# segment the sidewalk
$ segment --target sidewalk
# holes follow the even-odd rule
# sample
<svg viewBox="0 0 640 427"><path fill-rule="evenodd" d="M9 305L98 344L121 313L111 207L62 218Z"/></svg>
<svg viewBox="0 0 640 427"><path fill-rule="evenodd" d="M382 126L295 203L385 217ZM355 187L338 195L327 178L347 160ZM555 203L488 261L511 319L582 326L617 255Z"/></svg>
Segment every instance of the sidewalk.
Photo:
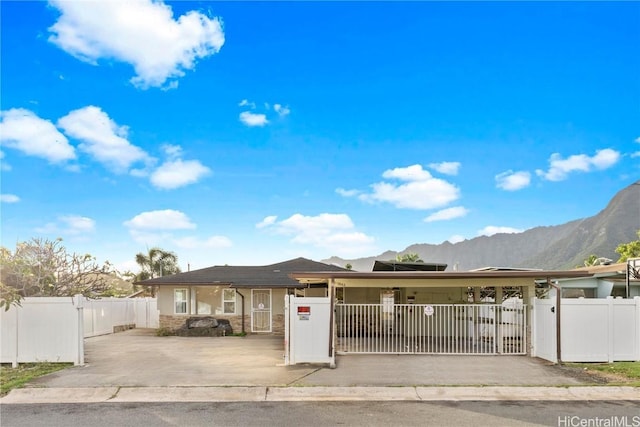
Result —
<svg viewBox="0 0 640 427"><path fill-rule="evenodd" d="M608 401L617 400L640 401L640 389L633 387L580 386L568 387L392 387L267 387L258 386L254 387L134 387L30 388L16 389L0 400L0 404L92 403L157 402L220 402L241 401L248 402L303 401L592 401Z"/></svg>

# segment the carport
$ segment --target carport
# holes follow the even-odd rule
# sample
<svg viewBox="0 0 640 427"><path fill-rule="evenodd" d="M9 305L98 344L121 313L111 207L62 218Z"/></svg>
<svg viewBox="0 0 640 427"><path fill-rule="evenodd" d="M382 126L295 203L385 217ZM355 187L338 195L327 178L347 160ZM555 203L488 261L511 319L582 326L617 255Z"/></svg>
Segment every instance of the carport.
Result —
<svg viewBox="0 0 640 427"><path fill-rule="evenodd" d="M531 355L531 304L536 295L536 282L542 281L550 286L558 279L590 276L588 272L574 271L511 270L489 270L462 272L429 271L315 272L292 273L291 277L302 283L325 283L330 297L332 317L329 326L329 354L390 354Z"/></svg>

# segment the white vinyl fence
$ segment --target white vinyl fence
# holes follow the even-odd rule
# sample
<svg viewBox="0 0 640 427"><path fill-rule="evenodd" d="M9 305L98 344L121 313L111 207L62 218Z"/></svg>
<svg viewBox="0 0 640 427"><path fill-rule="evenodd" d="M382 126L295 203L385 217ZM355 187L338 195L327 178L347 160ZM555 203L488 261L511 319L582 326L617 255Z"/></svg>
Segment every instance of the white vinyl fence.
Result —
<svg viewBox="0 0 640 427"><path fill-rule="evenodd" d="M560 308L560 336L561 346L560 357L563 362L602 362L625 361L640 361L640 296L633 299L615 299L610 297L605 299L561 299ZM535 299L533 311L533 355L557 363L557 327L556 318L557 308L555 299Z"/></svg>
<svg viewBox="0 0 640 427"><path fill-rule="evenodd" d="M11 363L15 366L19 363L42 362L72 362L77 365L84 365L84 338L104 334L108 334L120 330L134 327L145 328L157 328L159 316L156 299L149 298L139 299L108 298L96 300L90 300L81 296L48 298L43 297L23 298L20 307L11 307L8 311L0 310L0 363Z"/></svg>

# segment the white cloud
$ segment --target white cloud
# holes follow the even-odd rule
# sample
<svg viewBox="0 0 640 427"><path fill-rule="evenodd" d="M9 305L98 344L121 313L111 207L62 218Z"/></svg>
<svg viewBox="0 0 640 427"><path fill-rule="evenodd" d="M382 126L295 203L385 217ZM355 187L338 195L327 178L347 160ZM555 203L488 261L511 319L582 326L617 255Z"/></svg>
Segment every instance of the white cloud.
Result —
<svg viewBox="0 0 640 427"><path fill-rule="evenodd" d="M124 225L131 230L170 230L191 229L195 229L196 225L189 219L187 215L180 211L168 209L164 210L159 210L143 212L129 220L124 222Z"/></svg>
<svg viewBox="0 0 640 427"><path fill-rule="evenodd" d="M268 216L263 219L260 223L256 224L256 228L262 228L266 227L275 223L277 219L277 216L273 215L275 216Z"/></svg>
<svg viewBox="0 0 640 427"><path fill-rule="evenodd" d="M262 127L269 123L267 119L265 114L257 113L252 113L248 111L240 113L239 118L240 121L247 126L251 127L255 127L257 126Z"/></svg>
<svg viewBox="0 0 640 427"><path fill-rule="evenodd" d="M49 222L42 227L36 228L35 232L46 234L57 234L75 236L84 236L95 231L95 222L93 219L86 217L74 215L59 216L56 222Z"/></svg>
<svg viewBox="0 0 640 427"><path fill-rule="evenodd" d="M28 155L44 158L52 163L60 163L76 158L75 150L69 143L67 139L50 121L42 119L32 112L25 109L17 108L1 112L0 133L0 142L5 146L16 149Z"/></svg>
<svg viewBox="0 0 640 427"><path fill-rule="evenodd" d="M251 109L255 109L256 108L256 104L253 102L248 101L250 100L244 99L238 103L238 106L242 106L240 107L247 106L251 108Z"/></svg>
<svg viewBox="0 0 640 427"><path fill-rule="evenodd" d="M159 166L151 175L150 180L155 187L163 189L174 189L197 182L203 177L211 173L211 170L196 160L185 161L180 159L168 161Z"/></svg>
<svg viewBox="0 0 640 427"><path fill-rule="evenodd" d="M355 226L349 216L345 214L337 214L323 213L316 216L307 216L300 214L295 214L284 220L277 222L274 217L267 217L261 224L279 234L292 236L292 242L304 245L308 245L329 250L334 254L342 255L357 254L363 255L374 249L374 238L355 230Z"/></svg>
<svg viewBox="0 0 640 427"><path fill-rule="evenodd" d="M383 178L393 178L406 181L426 181L432 178L431 174L427 171L423 170L422 166L418 164L406 167L390 169L383 172Z"/></svg>
<svg viewBox="0 0 640 427"><path fill-rule="evenodd" d="M59 217L59 219L65 226L65 230L70 234L77 234L90 233L95 231L95 222L93 219L86 217L72 215Z"/></svg>
<svg viewBox="0 0 640 427"><path fill-rule="evenodd" d="M105 113L98 107L88 106L73 111L58 120L58 125L69 136L81 141L79 148L90 155L96 160L115 172L120 173L127 171L134 163L141 161L149 161L149 156L140 148L131 144L127 139L128 130L127 126L119 126Z"/></svg>
<svg viewBox="0 0 640 427"><path fill-rule="evenodd" d="M286 116L290 114L290 109L287 107L283 106L280 104L274 104L274 109L277 114L282 117Z"/></svg>
<svg viewBox="0 0 640 427"><path fill-rule="evenodd" d="M450 175L457 175L461 164L458 162L442 162L440 163L433 163L429 164L429 167L443 174Z"/></svg>
<svg viewBox="0 0 640 427"><path fill-rule="evenodd" d="M161 148L169 159L173 159L180 158L182 154L182 149L180 146L176 145L168 144L164 144Z"/></svg>
<svg viewBox="0 0 640 427"><path fill-rule="evenodd" d="M640 151L636 151L636 152L631 153L630 157L633 158L640 157ZM633 141L635 142L639 144L640 144L640 136Z"/></svg>
<svg viewBox="0 0 640 427"><path fill-rule="evenodd" d="M4 160L5 154L4 152L0 150L0 170L3 171L9 171L13 168L5 161ZM0 122L0 135L2 135L2 125Z"/></svg>
<svg viewBox="0 0 640 427"><path fill-rule="evenodd" d="M5 203L16 203L20 201L20 198L17 196L13 194L8 194L4 193L6 194L0 194L0 202Z"/></svg>
<svg viewBox="0 0 640 427"><path fill-rule="evenodd" d="M396 179L407 182L403 184L384 182L372 184L373 193L360 195L361 200L372 202L378 201L390 203L399 208L417 209L424 210L442 207L459 198L459 189L446 181L432 177L428 171L422 169L422 165L414 165L407 167L388 170L383 173L383 177L389 179Z"/></svg>
<svg viewBox="0 0 640 427"><path fill-rule="evenodd" d="M336 191L336 193L344 197L353 197L361 193L360 192L360 191L355 189L347 190L342 188L338 188L334 191Z"/></svg>
<svg viewBox="0 0 640 427"><path fill-rule="evenodd" d="M463 241L466 240L464 236L460 235L452 235L448 240L450 243L455 244Z"/></svg>
<svg viewBox="0 0 640 427"><path fill-rule="evenodd" d="M614 165L620 159L620 153L611 149L598 150L594 156L590 157L584 154L572 155L564 160L559 153L553 153L549 159L550 167L548 171L536 170L536 174L550 181L561 181L567 178L569 173L578 171L581 172L591 172L594 168L600 170L608 168Z"/></svg>
<svg viewBox="0 0 640 427"><path fill-rule="evenodd" d="M175 20L171 7L162 3L149 0L123 1L101 1L97 2L53 0L49 3L62 13L56 23L48 29L51 33L49 40L60 48L79 59L94 64L103 59L124 62L132 65L136 74L130 81L136 86L142 88L167 86L175 87L177 83L176 79L184 75L186 70L193 70L197 61L217 53L225 42L221 21L216 17L211 18L196 11L190 11Z"/></svg>
<svg viewBox="0 0 640 427"><path fill-rule="evenodd" d="M531 178L531 174L526 171L522 171L514 172L510 170L495 176L496 184L497 187L507 191L516 191L529 186Z"/></svg>
<svg viewBox="0 0 640 427"><path fill-rule="evenodd" d="M502 233L506 233L510 234L523 232L524 230L514 228L510 227L498 226L487 226L482 229L478 231L478 235L493 236L491 235Z"/></svg>
<svg viewBox="0 0 640 427"><path fill-rule="evenodd" d="M426 222L432 222L436 221L449 220L457 218L466 216L469 210L461 206L453 207L444 209L434 213L430 215L423 220Z"/></svg>
<svg viewBox="0 0 640 427"><path fill-rule="evenodd" d="M175 245L183 249L216 249L230 247L233 245L230 239L224 236L212 236L208 238L203 240L192 236L188 237L173 239Z"/></svg>

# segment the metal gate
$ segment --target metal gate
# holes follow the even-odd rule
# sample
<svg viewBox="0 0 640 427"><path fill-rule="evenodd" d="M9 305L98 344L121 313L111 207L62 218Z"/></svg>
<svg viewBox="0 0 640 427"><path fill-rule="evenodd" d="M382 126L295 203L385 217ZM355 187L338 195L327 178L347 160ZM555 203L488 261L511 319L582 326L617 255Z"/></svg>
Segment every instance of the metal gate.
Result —
<svg viewBox="0 0 640 427"><path fill-rule="evenodd" d="M252 289L251 323L252 332L272 332L271 303L271 289Z"/></svg>
<svg viewBox="0 0 640 427"><path fill-rule="evenodd" d="M517 355L527 353L526 305L519 302L510 304L354 304L336 304L336 349L339 354L354 353L397 354L494 354Z"/></svg>

